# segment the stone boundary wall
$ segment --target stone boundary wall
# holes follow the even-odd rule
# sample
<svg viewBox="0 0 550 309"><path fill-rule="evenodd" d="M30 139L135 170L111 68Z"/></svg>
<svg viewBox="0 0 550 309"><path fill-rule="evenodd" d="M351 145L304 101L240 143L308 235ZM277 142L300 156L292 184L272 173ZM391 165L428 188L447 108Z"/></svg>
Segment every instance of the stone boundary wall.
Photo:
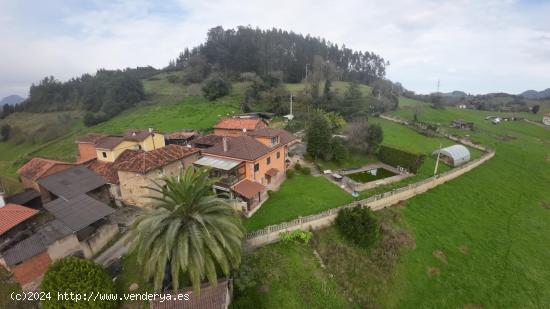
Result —
<svg viewBox="0 0 550 309"><path fill-rule="evenodd" d="M332 225L335 220L338 213L341 209L354 207L358 205L369 207L374 211L382 209L425 192L435 187L453 179L469 171L491 159L495 154L495 150L489 150L485 146L475 144L469 141L465 141L455 136L449 135L445 137L486 152L482 156L463 165L455 168L446 172L409 185L376 195L316 214L297 218L291 221L269 226L257 231L251 232L246 235L245 245L250 248L258 247L278 241L280 232L299 230L320 229ZM391 121L396 121L393 119L387 119Z"/></svg>

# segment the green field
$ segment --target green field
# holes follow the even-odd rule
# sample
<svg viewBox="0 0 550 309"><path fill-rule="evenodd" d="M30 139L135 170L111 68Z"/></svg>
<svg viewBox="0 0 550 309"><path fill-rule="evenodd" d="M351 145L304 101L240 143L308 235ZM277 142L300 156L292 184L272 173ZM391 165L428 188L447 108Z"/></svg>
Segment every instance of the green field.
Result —
<svg viewBox="0 0 550 309"><path fill-rule="evenodd" d="M462 135L469 134L472 139L496 150L496 155L485 164L456 179L409 200L404 207L396 208L416 244L413 250L404 250L391 274L380 276L367 268L358 266L347 272L341 262L317 270L333 274L340 287L368 298L373 302L373 307L390 308L543 308L550 304L550 251L547 246L550 228L550 135L548 130L522 121L491 125L483 119L486 112L451 109L440 110L426 109L422 115L424 121L432 123L444 123L457 117L475 122L476 130L472 132L455 132ZM384 124L385 142L403 144L422 152L439 144L438 138L422 145L405 135L400 138L394 134L398 129L388 129ZM343 261L349 256L349 263L357 265L357 251L350 244L330 253ZM273 308L277 307L296 308L292 305L305 298L301 295L293 295L300 300L281 301L276 306L262 299L271 297L269 291L259 299L258 307ZM334 233L318 232L321 243L334 243ZM275 273L286 269L270 264L271 271ZM290 272L290 279L284 278L285 282L301 279ZM395 113L404 117L411 111L400 110ZM281 251L271 246L266 246L262 250ZM372 258L372 252L363 252L365 259ZM278 285L282 279L274 278L271 285ZM362 307L356 301L348 307ZM315 284L325 283L320 276ZM364 283L360 278L368 278L369 284ZM274 294L282 293L278 289Z"/></svg>

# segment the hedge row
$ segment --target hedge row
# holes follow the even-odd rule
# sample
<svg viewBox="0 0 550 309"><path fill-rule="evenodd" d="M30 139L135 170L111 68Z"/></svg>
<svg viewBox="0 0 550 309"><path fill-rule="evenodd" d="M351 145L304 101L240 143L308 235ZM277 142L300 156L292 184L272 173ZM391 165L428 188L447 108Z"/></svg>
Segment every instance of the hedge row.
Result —
<svg viewBox="0 0 550 309"><path fill-rule="evenodd" d="M425 155L413 153L402 150L384 145L382 145L379 150L378 156L381 161L387 164L395 167L400 166L408 169L412 173L416 173L424 161Z"/></svg>

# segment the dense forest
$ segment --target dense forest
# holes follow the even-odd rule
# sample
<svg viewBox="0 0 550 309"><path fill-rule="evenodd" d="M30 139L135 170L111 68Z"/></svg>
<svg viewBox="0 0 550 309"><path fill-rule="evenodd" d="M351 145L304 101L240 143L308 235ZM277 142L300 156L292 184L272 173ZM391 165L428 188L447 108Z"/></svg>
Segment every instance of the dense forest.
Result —
<svg viewBox="0 0 550 309"><path fill-rule="evenodd" d="M311 73L316 60L324 62L323 69L339 80L353 80L364 83L369 83L385 76L385 70L388 63L380 56L368 51L354 51L346 47L337 45L320 38L290 32L279 29L263 30L255 28L241 26L236 29L227 29L220 26L209 29L205 43L191 49L185 49L178 58L170 63L167 70L188 70L187 78L189 82L196 82L201 80L213 71L219 71L225 74L237 74L247 72L253 72L262 76L266 75L279 74L283 82L293 83L300 82Z"/></svg>
<svg viewBox="0 0 550 309"><path fill-rule="evenodd" d="M144 96L143 86L140 79L149 77L159 71L151 67L139 67L134 69L116 70L108 70L100 69L93 75L87 74L62 82L52 76L46 77L36 84L30 86L28 99L21 103L14 106L4 106L2 115L6 116L13 112L19 111L32 112L43 112L77 110L82 110L87 112L85 120L91 124L100 122L113 116L143 100Z"/></svg>

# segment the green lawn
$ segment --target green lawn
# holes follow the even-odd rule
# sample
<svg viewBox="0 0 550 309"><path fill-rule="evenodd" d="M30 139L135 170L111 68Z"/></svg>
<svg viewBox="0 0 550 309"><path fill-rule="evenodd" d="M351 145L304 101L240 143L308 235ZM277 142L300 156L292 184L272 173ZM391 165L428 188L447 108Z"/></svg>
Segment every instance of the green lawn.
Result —
<svg viewBox="0 0 550 309"><path fill-rule="evenodd" d="M318 166L321 171L326 170L338 170L356 167L360 167L368 164L380 161L374 156L362 154L354 153L350 153L346 159L341 161L328 161L318 160L315 162Z"/></svg>
<svg viewBox="0 0 550 309"><path fill-rule="evenodd" d="M317 177L297 174L292 178L286 180L282 185L279 191L273 192L269 198L251 218L244 221L244 224L248 231L253 231L269 225L288 221L298 217L313 214L351 202L353 199L350 194L341 189L323 177Z"/></svg>

